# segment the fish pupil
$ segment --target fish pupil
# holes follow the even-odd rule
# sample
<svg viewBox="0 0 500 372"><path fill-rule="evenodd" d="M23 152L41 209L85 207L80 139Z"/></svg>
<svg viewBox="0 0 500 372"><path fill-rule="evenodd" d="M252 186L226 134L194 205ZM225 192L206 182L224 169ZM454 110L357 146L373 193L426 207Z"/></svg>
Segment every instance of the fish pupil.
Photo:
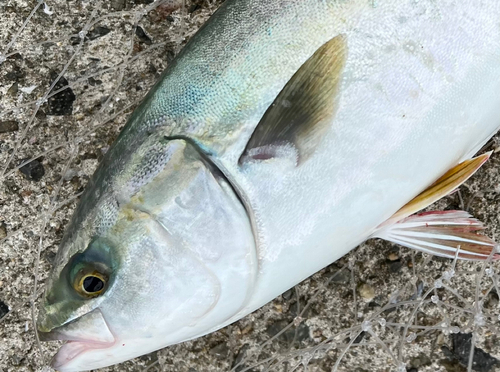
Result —
<svg viewBox="0 0 500 372"><path fill-rule="evenodd" d="M93 293L98 292L102 290L104 286L104 282L100 279L97 277L93 276L89 276L84 279L83 283L83 287L85 291L89 293Z"/></svg>

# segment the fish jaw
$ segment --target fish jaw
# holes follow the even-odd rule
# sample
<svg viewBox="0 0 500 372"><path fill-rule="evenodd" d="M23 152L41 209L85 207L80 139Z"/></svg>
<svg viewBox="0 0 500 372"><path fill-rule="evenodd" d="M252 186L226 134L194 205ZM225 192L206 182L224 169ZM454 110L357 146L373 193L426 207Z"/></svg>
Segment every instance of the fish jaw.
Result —
<svg viewBox="0 0 500 372"><path fill-rule="evenodd" d="M79 361L82 354L97 350L108 349L115 345L118 341L111 331L100 310L97 309L81 317L62 326L47 332L38 331L39 337L42 341L55 341L59 340L66 341L53 358L51 362L52 367L62 372L68 371L87 370Z"/></svg>

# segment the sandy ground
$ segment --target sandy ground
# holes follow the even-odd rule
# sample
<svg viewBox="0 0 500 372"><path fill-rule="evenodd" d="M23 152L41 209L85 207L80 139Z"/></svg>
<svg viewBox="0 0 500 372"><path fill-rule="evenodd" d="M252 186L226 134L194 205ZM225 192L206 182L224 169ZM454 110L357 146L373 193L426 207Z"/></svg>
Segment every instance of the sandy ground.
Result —
<svg viewBox="0 0 500 372"><path fill-rule="evenodd" d="M0 371L51 371L47 365L58 344L36 345L32 323L32 300L38 298L63 232L79 195L96 166L136 105L187 40L221 2L205 0L180 2L176 0L152 3L147 0L74 1L58 0L42 2L20 0L0 1L0 103ZM340 260L240 321L206 337L162 350L101 371L306 371L466 371L468 363L473 371L500 371L498 265L457 262L428 256L373 239ZM437 203L433 209L466 209L487 224L486 233L500 241L500 174L500 154L495 154L479 173L456 193ZM487 145L488 149L499 150L498 136ZM59 74L64 78L48 93ZM34 275L38 277L37 291L34 296ZM471 351L471 339L476 347Z"/></svg>

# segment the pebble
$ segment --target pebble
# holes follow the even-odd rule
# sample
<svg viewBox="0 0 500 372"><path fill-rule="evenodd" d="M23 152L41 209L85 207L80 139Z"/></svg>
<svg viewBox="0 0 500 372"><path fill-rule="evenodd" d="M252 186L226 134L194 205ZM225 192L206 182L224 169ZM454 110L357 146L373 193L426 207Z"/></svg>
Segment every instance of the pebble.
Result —
<svg viewBox="0 0 500 372"><path fill-rule="evenodd" d="M59 116L71 115L73 111L73 102L77 99L72 89L69 87L65 89L54 95L47 100L48 107L45 111L46 115ZM56 91L68 85L68 81L62 76L55 85L52 91ZM51 76L52 80L56 79L58 75L57 73L52 73Z"/></svg>
<svg viewBox="0 0 500 372"><path fill-rule="evenodd" d="M42 180L40 179L44 176L45 172L43 165L39 160L36 159L30 162L31 163L26 164L19 169L21 173L25 176L26 179L31 180L36 182ZM22 163L26 161L28 159L24 159Z"/></svg>
<svg viewBox="0 0 500 372"><path fill-rule="evenodd" d="M359 344L365 337L366 335L367 337L367 333L366 331L362 331L355 339L353 342L353 344Z"/></svg>
<svg viewBox="0 0 500 372"><path fill-rule="evenodd" d="M125 9L126 3L126 1L124 0L111 0L110 4L112 8L119 11Z"/></svg>
<svg viewBox="0 0 500 372"><path fill-rule="evenodd" d="M291 343L294 339L298 342L304 341L310 339L310 331L308 326L303 322L296 327L291 327L286 331L279 336L278 335L278 339L287 343ZM286 321L279 321L267 327L266 332L267 334L272 337L282 331L289 323Z"/></svg>
<svg viewBox="0 0 500 372"><path fill-rule="evenodd" d="M390 261L388 262L389 270L392 272L390 273L395 273L399 271L403 266L404 264L401 259L396 259L398 260Z"/></svg>
<svg viewBox="0 0 500 372"><path fill-rule="evenodd" d="M209 354L213 355L218 359L219 359L223 360L227 358L229 354L229 349L226 343L223 342L210 349Z"/></svg>
<svg viewBox="0 0 500 372"><path fill-rule="evenodd" d="M5 238L7 235L6 225L4 223L0 223L0 240Z"/></svg>
<svg viewBox="0 0 500 372"><path fill-rule="evenodd" d="M293 288L288 290L282 294L283 299L287 301L291 299L294 294L295 293Z"/></svg>
<svg viewBox="0 0 500 372"><path fill-rule="evenodd" d="M85 34L84 41L91 41L106 35L112 31L106 27L100 26L99 26L89 31ZM81 39L80 36L75 36L71 37L70 41L73 46L77 45L81 43Z"/></svg>
<svg viewBox="0 0 500 372"><path fill-rule="evenodd" d="M20 366L22 363L24 359L25 358L21 356L14 354L16 355L12 355L10 359L12 365L15 366Z"/></svg>
<svg viewBox="0 0 500 372"><path fill-rule="evenodd" d="M18 131L19 129L18 123L15 121L10 120L8 121L0 121L0 133L6 133Z"/></svg>
<svg viewBox="0 0 500 372"><path fill-rule="evenodd" d="M397 253L393 252L392 252L387 256L388 260L393 261L395 261L399 259L399 255Z"/></svg>
<svg viewBox="0 0 500 372"><path fill-rule="evenodd" d="M423 354L419 354L418 356L412 359L411 360L410 365L411 363L412 368L416 369L418 368L432 365L432 362L428 355Z"/></svg>
<svg viewBox="0 0 500 372"><path fill-rule="evenodd" d="M19 88L19 86L18 82L14 82L11 86L7 91L7 94L11 96L15 96L18 92Z"/></svg>
<svg viewBox="0 0 500 372"><path fill-rule="evenodd" d="M138 26L137 25L135 33L138 38L139 38L140 42L144 43L147 45L151 45L152 43L152 42L151 38L147 35L142 27Z"/></svg>
<svg viewBox="0 0 500 372"><path fill-rule="evenodd" d="M4 317L5 315L9 313L9 307L5 303L0 300L0 319Z"/></svg>
<svg viewBox="0 0 500 372"><path fill-rule="evenodd" d="M107 35L107 34L112 31L106 27L100 26L98 26L91 30L87 33L87 36L89 40L94 40L100 37Z"/></svg>
<svg viewBox="0 0 500 372"><path fill-rule="evenodd" d="M246 369L244 368L248 367L243 363L242 362L245 357L247 352L250 347L248 344L244 344L240 349L237 354L231 367L235 372L239 372Z"/></svg>
<svg viewBox="0 0 500 372"><path fill-rule="evenodd" d="M457 333L451 335L452 345L452 350L450 351L448 347L444 346L441 348L446 356L459 362L463 366L467 366L468 364L471 345L472 334L466 333ZM491 355L487 353L483 350L475 346L474 351L472 369L478 372L486 372L493 371L495 366L499 365L499 361Z"/></svg>
<svg viewBox="0 0 500 372"><path fill-rule="evenodd" d="M371 301L375 296L375 292L374 288L369 285L365 283L364 283L358 286L358 292L361 298L362 298L367 301Z"/></svg>
<svg viewBox="0 0 500 372"><path fill-rule="evenodd" d="M342 284L346 284L350 283L351 279L351 273L349 270L345 269L341 269L331 274L330 279L331 277L331 283Z"/></svg>

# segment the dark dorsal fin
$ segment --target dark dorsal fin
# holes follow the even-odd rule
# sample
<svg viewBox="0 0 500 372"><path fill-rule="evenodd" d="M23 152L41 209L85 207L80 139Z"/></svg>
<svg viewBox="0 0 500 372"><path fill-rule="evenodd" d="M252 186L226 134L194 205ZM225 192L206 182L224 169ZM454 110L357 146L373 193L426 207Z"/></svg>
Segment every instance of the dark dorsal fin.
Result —
<svg viewBox="0 0 500 372"><path fill-rule="evenodd" d="M286 85L266 112L253 133L240 160L240 163L269 159L279 155L279 148L285 146L295 148L299 164L306 160L313 152L323 137L325 131L331 123L336 110L339 87L347 53L347 44L344 36L339 35L323 45L303 64Z"/></svg>

